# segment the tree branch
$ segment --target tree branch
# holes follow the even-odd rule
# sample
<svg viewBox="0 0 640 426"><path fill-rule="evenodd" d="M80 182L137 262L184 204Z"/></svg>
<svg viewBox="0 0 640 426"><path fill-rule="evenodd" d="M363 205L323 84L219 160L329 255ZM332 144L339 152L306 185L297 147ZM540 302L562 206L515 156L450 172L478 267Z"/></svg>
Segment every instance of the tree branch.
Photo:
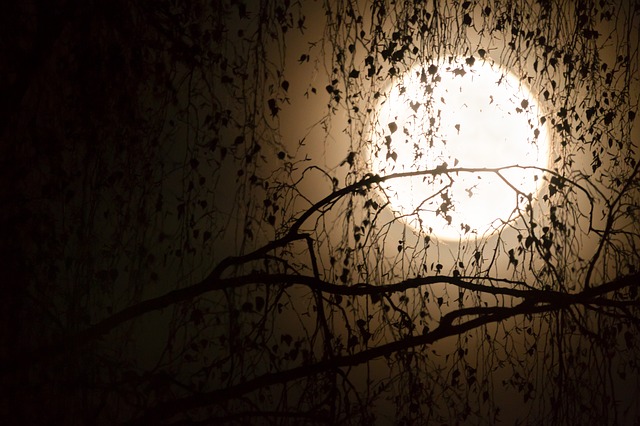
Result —
<svg viewBox="0 0 640 426"><path fill-rule="evenodd" d="M189 410L220 404L231 399L240 397L258 389L289 382L303 378L346 367L356 366L380 357L388 357L400 351L420 346L428 345L447 337L461 334L477 327L518 315L546 312L558 309L555 305L534 306L522 304L512 308L503 308L495 310L488 314L457 325L445 323L429 333L418 336L412 336L350 355L342 356L323 361L257 377L253 379L226 388L198 394L161 403L151 408L139 418L133 419L126 424L130 426L137 425L157 424Z"/></svg>

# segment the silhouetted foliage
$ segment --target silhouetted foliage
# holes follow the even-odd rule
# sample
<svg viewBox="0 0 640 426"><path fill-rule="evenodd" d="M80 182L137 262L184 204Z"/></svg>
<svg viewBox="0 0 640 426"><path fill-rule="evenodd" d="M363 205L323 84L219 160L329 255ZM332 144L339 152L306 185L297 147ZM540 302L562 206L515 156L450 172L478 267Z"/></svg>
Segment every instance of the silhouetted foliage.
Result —
<svg viewBox="0 0 640 426"><path fill-rule="evenodd" d="M638 397L640 305L640 171L638 136L640 2L636 1L355 1L84 1L17 2L5 8L1 57L2 208L4 275L2 314L2 418L16 424L490 424L639 424ZM417 75L427 95L447 71L460 78L488 60L511 70L535 96L543 114L530 120L532 145L546 127L551 141L549 166L535 169L539 192L526 194L510 184L509 173L523 164L492 168L468 167L453 161L430 164L420 161L433 146L433 134L413 148L415 169L408 169L398 148L410 133L400 120L378 123L379 109L392 85L417 64L425 65ZM495 220L490 232L481 232L458 220L451 182L467 176L500 176L514 205L508 220ZM414 179L434 185L413 214L398 213L388 183ZM438 217L461 231L458 241L445 241L426 221ZM424 127L437 134L436 107L414 102L407 107L432 114ZM517 99L510 114L528 114L532 100ZM382 173L372 171L380 156L386 165Z"/></svg>

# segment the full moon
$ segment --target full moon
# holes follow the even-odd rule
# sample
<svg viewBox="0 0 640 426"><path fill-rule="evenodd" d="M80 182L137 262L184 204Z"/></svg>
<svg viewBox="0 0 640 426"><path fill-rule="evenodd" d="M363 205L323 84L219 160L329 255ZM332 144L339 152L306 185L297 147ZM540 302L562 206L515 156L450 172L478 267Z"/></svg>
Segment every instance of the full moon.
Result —
<svg viewBox="0 0 640 426"><path fill-rule="evenodd" d="M491 235L499 226L516 218L518 206L524 208L523 199L529 197L534 200L541 185L539 168L547 168L549 160L549 139L543 112L524 81L491 61L472 57L451 57L416 65L390 85L378 99L377 116L371 134L370 166L374 174L384 175L439 169L453 170L434 175L426 174L387 180L381 186L382 195L386 198L395 214L417 231L426 233L445 240Z"/></svg>

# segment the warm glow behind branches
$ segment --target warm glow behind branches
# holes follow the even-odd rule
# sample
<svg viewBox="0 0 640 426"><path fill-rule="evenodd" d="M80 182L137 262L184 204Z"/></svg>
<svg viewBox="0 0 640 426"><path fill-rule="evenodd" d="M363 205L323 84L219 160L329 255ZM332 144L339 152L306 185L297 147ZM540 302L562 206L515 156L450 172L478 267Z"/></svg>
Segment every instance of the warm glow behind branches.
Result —
<svg viewBox="0 0 640 426"><path fill-rule="evenodd" d="M418 64L392 84L386 95L380 98L377 121L372 134L371 165L374 174L384 174L431 169L447 164L446 168L496 168L516 165L546 167L548 163L549 143L546 125L539 119L544 116L535 98L518 78L490 61L471 58L452 58L432 64ZM514 212L520 199L520 208L524 208L523 197L519 197L514 188L535 198L540 185L540 170L512 168L501 172L513 188L494 173L450 173L451 183L447 175L431 176L392 180L383 188L394 210L415 229L434 234L441 239L457 240L461 236L490 233L501 223L515 218Z"/></svg>

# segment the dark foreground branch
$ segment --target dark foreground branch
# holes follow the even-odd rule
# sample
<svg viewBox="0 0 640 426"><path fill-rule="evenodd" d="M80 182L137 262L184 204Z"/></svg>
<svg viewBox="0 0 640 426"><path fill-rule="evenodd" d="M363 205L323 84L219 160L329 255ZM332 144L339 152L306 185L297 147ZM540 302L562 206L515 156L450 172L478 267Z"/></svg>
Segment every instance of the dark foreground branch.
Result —
<svg viewBox="0 0 640 426"><path fill-rule="evenodd" d="M142 425L166 423L176 416L185 413L190 410L214 406L263 388L286 383L347 367L356 366L381 357L389 357L403 350L431 344L447 337L458 335L483 325L504 320L515 316L553 311L564 308L565 304L558 304L533 305L524 303L511 308L490 308L489 313L458 324L453 324L449 321L444 321L434 330L422 335L409 337L350 355L341 356L275 373L267 374L255 378L226 388L200 393L185 397L163 402L151 408L138 418L131 420L128 425Z"/></svg>
<svg viewBox="0 0 640 426"><path fill-rule="evenodd" d="M340 356L282 371L263 375L247 381L222 389L197 394L161 403L151 408L140 417L132 420L127 424L133 425L154 424L168 421L191 410L216 406L232 399L241 397L257 390L302 379L348 367L360 365L380 357L389 357L401 351L431 344L448 337L461 334L481 326L519 316L564 310L574 304L592 304L602 300L602 296L625 287L640 285L640 274L633 274L575 294L565 294L553 291L501 289L513 294L524 295L525 301L513 307L477 307L465 308L451 312L443 316L438 327L432 331L421 335L411 336L353 354ZM377 291L396 289L436 282L448 282L452 284L470 285L459 278L445 277L425 277L405 281L401 283L375 287L366 285L346 286L336 286L325 283L326 290L338 287L353 294L370 294ZM491 292L500 289L493 287L479 286ZM464 317L472 317L466 321L462 321ZM316 280L315 285L321 285Z"/></svg>
<svg viewBox="0 0 640 426"><path fill-rule="evenodd" d="M199 296L212 291L234 288L252 284L282 286L303 285L315 291L345 296L373 296L405 291L435 284L449 284L479 293L513 297L523 299L525 304L530 306L538 304L564 305L593 303L597 304L600 297L608 293L630 286L638 286L640 282L640 273L627 276L596 287L590 288L576 294L572 294L549 290L527 289L520 289L474 283L470 280L492 280L487 278L436 276L410 278L397 283L382 285L374 285L366 283L358 283L350 286L335 284L313 276L285 274L252 273L238 277L222 278L211 275L199 283L185 288L172 291L164 295L138 303L123 310L71 337L64 338L55 343L32 350L15 360L4 360L0 372L4 373L27 367L33 363L67 351L77 350L90 342L98 339L121 325L144 315Z"/></svg>

